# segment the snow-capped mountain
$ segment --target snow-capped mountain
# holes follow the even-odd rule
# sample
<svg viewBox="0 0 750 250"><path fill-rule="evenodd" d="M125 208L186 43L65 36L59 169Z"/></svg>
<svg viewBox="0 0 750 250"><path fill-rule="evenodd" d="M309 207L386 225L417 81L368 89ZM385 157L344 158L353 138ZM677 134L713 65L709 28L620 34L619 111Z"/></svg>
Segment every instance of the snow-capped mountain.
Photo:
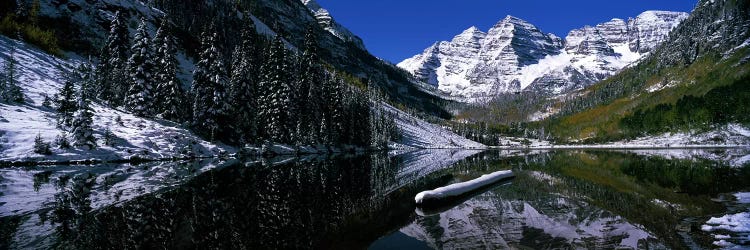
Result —
<svg viewBox="0 0 750 250"><path fill-rule="evenodd" d="M438 42L421 53L398 64L398 66L414 74L417 78L435 86L442 91L453 96L464 98L468 101L485 100L501 93L531 90L546 94L558 94L581 88L606 78L650 52L668 37L670 31L689 15L683 12L647 11L630 20L616 19L593 26L588 26L570 31L566 38L562 39L552 34L543 33L539 28L519 18L508 16L496 24L486 34L475 27L471 27L449 41Z"/></svg>
<svg viewBox="0 0 750 250"><path fill-rule="evenodd" d="M311 10L321 26L327 31L346 42L350 42L354 44L358 47L364 50L365 48L364 43L361 38L360 38L346 28L341 25L333 19L328 10L323 8L314 0L301 0L303 4Z"/></svg>

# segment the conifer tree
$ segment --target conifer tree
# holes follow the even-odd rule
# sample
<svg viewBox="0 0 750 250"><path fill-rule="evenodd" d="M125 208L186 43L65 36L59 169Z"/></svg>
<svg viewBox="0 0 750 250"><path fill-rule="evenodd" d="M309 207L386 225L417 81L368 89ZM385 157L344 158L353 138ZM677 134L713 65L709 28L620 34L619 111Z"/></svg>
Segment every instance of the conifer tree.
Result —
<svg viewBox="0 0 750 250"><path fill-rule="evenodd" d="M138 116L148 116L152 114L152 110L153 76L152 72L154 63L150 45L149 46L150 38L147 31L147 25L145 19L141 19L141 22L136 32L132 49L132 54L128 62L128 69L130 76L130 84L125 101L126 108Z"/></svg>
<svg viewBox="0 0 750 250"><path fill-rule="evenodd" d="M38 154L46 155L50 155L52 154L51 147L49 143L49 142L44 141L40 133L38 133L34 141L34 152Z"/></svg>
<svg viewBox="0 0 750 250"><path fill-rule="evenodd" d="M97 87L96 86L95 72L90 65L90 63L82 63L76 69L74 77L75 77L77 82L79 82L81 87L85 89L87 93L95 93Z"/></svg>
<svg viewBox="0 0 750 250"><path fill-rule="evenodd" d="M9 51L9 55L7 60L4 65L2 77L0 77L0 101L7 102L24 103L24 96L22 90L18 84L18 74L17 63L15 57L15 46L12 45Z"/></svg>
<svg viewBox="0 0 750 250"><path fill-rule="evenodd" d="M322 113L325 122L321 128L321 137L324 138L323 142L327 145L333 145L339 143L341 129L342 113L342 92L343 80L338 77L334 71L328 78L323 81L321 91L321 98L320 98Z"/></svg>
<svg viewBox="0 0 750 250"><path fill-rule="evenodd" d="M297 87L297 109L300 115L298 120L299 128L298 134L304 135L303 142L307 144L318 143L320 124L318 121L322 120L321 111L321 92L323 76L323 71L318 58L318 46L314 26L309 26L305 37L304 50L300 64L301 69L299 74L300 78Z"/></svg>
<svg viewBox="0 0 750 250"><path fill-rule="evenodd" d="M290 120L288 108L292 105L292 96L290 87L288 83L288 64L286 56L286 48L281 38L277 35L269 49L269 56L263 68L263 79L261 83L261 88L264 92L260 106L262 119L266 122L265 127L266 139L275 142L280 142L284 143L289 142L291 131L289 122Z"/></svg>
<svg viewBox="0 0 750 250"><path fill-rule="evenodd" d="M65 82L63 86L57 95L58 98L55 101L57 107L58 115L58 126L65 128L71 126L73 120L73 116L77 109L77 104L76 104L74 84L72 80L68 78Z"/></svg>
<svg viewBox="0 0 750 250"><path fill-rule="evenodd" d="M154 112L157 114L161 114L164 110L164 105L166 94L166 87L167 85L165 79L169 76L168 64L172 62L167 61L168 54L167 51L174 47L164 43L168 32L167 24L168 26L167 18L164 18L159 28L150 43L154 58L153 61L154 85L153 100Z"/></svg>
<svg viewBox="0 0 750 250"><path fill-rule="evenodd" d="M201 131L212 140L218 139L221 135L221 125L225 120L228 113L229 106L226 96L227 77L225 70L221 53L217 39L218 35L214 30L213 24L207 32L202 33L202 45L203 49L200 55L200 61L197 63L194 71L192 91L194 96L193 109L193 125L197 131Z"/></svg>
<svg viewBox="0 0 750 250"><path fill-rule="evenodd" d="M186 97L180 81L177 77L177 60L175 56L176 53L175 48L172 43L172 38L168 36L164 38L163 43L158 52L160 65L158 70L156 79L159 81L157 94L159 102L158 109L162 118L175 121L181 121L185 118L183 104L184 100Z"/></svg>
<svg viewBox="0 0 750 250"><path fill-rule="evenodd" d="M100 63L96 69L97 83L98 90L97 97L113 106L118 106L122 104L125 92L129 89L127 69L128 51L130 46L129 35L124 15L118 11L111 23L109 35L105 46L102 50L100 56Z"/></svg>
<svg viewBox="0 0 750 250"><path fill-rule="evenodd" d="M256 56L257 50L256 46L257 40L257 35L253 21L249 19L248 25L243 26L242 33L242 43L236 47L233 53L230 83L230 98L233 116L235 118L234 129L234 134L239 136L238 143L248 143L257 142L258 133L257 118L258 107L257 64Z"/></svg>
<svg viewBox="0 0 750 250"><path fill-rule="evenodd" d="M79 89L77 104L77 110L74 115L71 127L72 137L73 135L74 146L79 147L85 147L90 150L96 148L96 139L93 135L93 111L90 106L89 99L87 91L83 88Z"/></svg>

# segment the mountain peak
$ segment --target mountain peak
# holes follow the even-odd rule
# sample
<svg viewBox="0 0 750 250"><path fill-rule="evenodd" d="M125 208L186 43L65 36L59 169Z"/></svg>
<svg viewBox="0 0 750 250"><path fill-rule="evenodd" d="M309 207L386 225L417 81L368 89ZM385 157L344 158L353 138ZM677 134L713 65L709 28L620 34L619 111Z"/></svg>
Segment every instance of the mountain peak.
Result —
<svg viewBox="0 0 750 250"><path fill-rule="evenodd" d="M304 4L313 14L315 18L321 26L324 29L340 39L347 42L351 42L361 49L366 50L364 43L360 38L334 20L330 13L320 5L314 0L301 0L302 4Z"/></svg>
<svg viewBox="0 0 750 250"><path fill-rule="evenodd" d="M454 43L459 43L467 41L472 40L476 41L484 39L486 37L486 33L482 31L478 28L475 26L471 26L471 27L465 30L460 34L456 36L455 36L451 42Z"/></svg>
<svg viewBox="0 0 750 250"><path fill-rule="evenodd" d="M565 39L543 32L532 24L520 18L509 15L498 22L485 33L474 27L470 27L457 36L450 42L439 43L422 53L406 60L398 65L426 82L451 95L464 98L468 101L479 101L497 94L525 90L554 94L581 88L608 77L652 50L664 40L672 29L682 21L681 17L687 13L663 11L649 11L627 21L619 18L614 18L604 23L588 25L579 29L572 30Z"/></svg>
<svg viewBox="0 0 750 250"><path fill-rule="evenodd" d="M498 23L496 26L503 24L501 25L503 25L507 23L513 24L528 25L534 26L527 22L527 21L517 17L511 15L507 15L506 17L499 22Z"/></svg>
<svg viewBox="0 0 750 250"><path fill-rule="evenodd" d="M462 33L463 34L473 33L482 32L479 28L475 26L471 26Z"/></svg>

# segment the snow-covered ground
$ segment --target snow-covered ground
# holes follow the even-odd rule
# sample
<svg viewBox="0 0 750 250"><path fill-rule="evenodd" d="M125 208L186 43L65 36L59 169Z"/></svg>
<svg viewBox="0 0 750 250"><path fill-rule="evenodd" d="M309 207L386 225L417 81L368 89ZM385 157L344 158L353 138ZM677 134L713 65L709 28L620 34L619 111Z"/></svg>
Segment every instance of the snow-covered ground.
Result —
<svg viewBox="0 0 750 250"><path fill-rule="evenodd" d="M750 147L750 128L744 126L740 124L730 124L716 128L707 132L691 132L665 133L660 135L640 137L636 139L599 144L555 144L549 141L528 138L512 137L501 138L499 146L495 146L489 147L497 149L518 148L543 149L584 149L588 148L595 149L668 149L673 148L678 149L701 148L735 148Z"/></svg>
<svg viewBox="0 0 750 250"><path fill-rule="evenodd" d="M643 145L662 147L683 147L706 146L717 146L721 147L742 146L746 146L750 145L750 129L740 124L730 124L707 132L697 133L666 133L661 135L644 137L633 140L616 142L608 145L617 146L621 145L626 146L645 146Z"/></svg>
<svg viewBox="0 0 750 250"><path fill-rule="evenodd" d="M65 131L56 127L56 113L53 109L42 107L44 96L52 97L62 86L65 77L79 62L73 59L66 60L54 57L24 43L0 36L0 64L4 64L7 60L11 47L15 47L15 58L18 62L19 81L28 102L22 105L0 104L0 161L48 161L115 160L130 159L136 157L143 159L157 159L194 156L207 157L236 152L235 148L205 141L195 135L180 125L166 120L141 118L124 111L93 103L95 137L99 140L99 146L96 150L60 149L53 145L53 155L49 156L33 153L34 140L38 133L46 142L52 142ZM485 146L457 135L437 125L431 124L392 107L386 105L386 110L395 114L397 125L402 129L403 140L391 144L394 149L456 148L466 148L479 149ZM116 138L113 146L104 145L103 140L105 129L109 129Z"/></svg>
<svg viewBox="0 0 750 250"><path fill-rule="evenodd" d="M719 247L727 249L746 249L750 248L750 193L746 192L734 193L736 199L735 203L739 204L747 208L745 212L729 213L725 215L716 217L711 217L705 224L701 226L701 230L711 233L715 240L713 244Z"/></svg>
<svg viewBox="0 0 750 250"><path fill-rule="evenodd" d="M487 148L485 145L469 140L446 129L438 125L432 124L408 114L389 105L383 103L385 111L393 114L396 122L401 131L403 137L401 141L396 143L412 148L427 149L483 149ZM393 145L393 147L401 149L398 145Z"/></svg>
<svg viewBox="0 0 750 250"><path fill-rule="evenodd" d="M33 153L34 140L38 133L46 142L52 142L65 131L56 128L56 111L42 106L45 94L51 98L62 86L66 74L76 66L76 61L56 58L26 44L0 36L0 64L5 64L11 50L11 45L15 47L15 58L18 62L19 82L26 98L26 104L19 105L11 104L0 104L0 161L63 161L97 159L108 160L129 159L133 157L152 159L192 156L214 156L221 152L231 152L236 151L231 147L211 143L201 139L178 124L160 119L143 119L122 111L95 104L93 108L95 113L93 126L99 147L94 150L60 149L53 145L53 155L49 156ZM114 146L108 146L103 143L104 132L108 127L115 137Z"/></svg>

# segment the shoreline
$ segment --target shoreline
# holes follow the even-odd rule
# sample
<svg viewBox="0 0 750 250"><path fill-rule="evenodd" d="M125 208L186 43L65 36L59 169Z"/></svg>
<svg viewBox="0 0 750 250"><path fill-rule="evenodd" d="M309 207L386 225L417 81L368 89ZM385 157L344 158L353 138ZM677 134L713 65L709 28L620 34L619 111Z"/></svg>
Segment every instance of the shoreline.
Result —
<svg viewBox="0 0 750 250"><path fill-rule="evenodd" d="M185 161L226 158L234 158L234 159L253 156L264 158L270 158L280 156L298 156L321 155L330 155L346 153L350 153L352 151L340 150L334 150L327 152L306 152L302 151L266 154L246 154L238 153L223 155L216 155L181 157L143 158L123 159L98 159L94 158L90 159L52 160L33 161L29 160L5 161L0 161L0 168L17 167L44 166L67 165L121 164L132 163L167 162ZM528 151L541 150L577 150L581 149L596 150L677 150L700 149L750 149L750 145L689 145L667 146L629 145L552 145L548 146L530 146L526 147L508 146L488 146L485 148L416 148L408 150L391 149L382 151L390 152L395 151L445 150L458 150L477 151L500 150ZM374 152L379 150L356 150L352 153Z"/></svg>

